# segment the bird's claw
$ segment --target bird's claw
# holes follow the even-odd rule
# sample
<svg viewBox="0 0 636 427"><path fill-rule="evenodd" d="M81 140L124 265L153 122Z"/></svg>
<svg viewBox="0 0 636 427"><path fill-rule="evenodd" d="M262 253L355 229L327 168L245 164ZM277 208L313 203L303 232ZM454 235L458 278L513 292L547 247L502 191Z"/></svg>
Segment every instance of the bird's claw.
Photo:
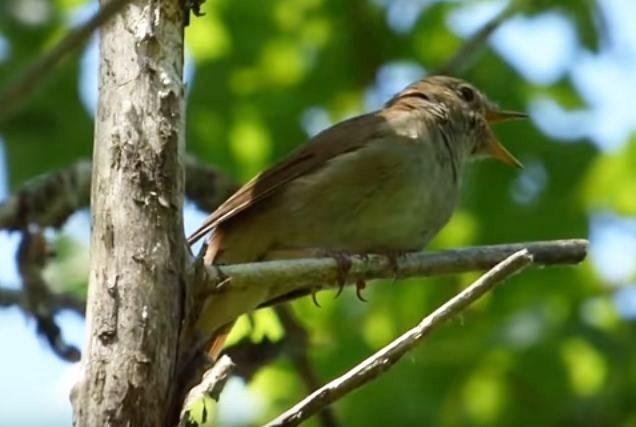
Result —
<svg viewBox="0 0 636 427"><path fill-rule="evenodd" d="M369 302L363 297L362 292L366 287L366 283L364 279L357 279L356 282L356 295L359 300L363 302Z"/></svg>
<svg viewBox="0 0 636 427"><path fill-rule="evenodd" d="M318 301L316 295L316 290L314 289L311 294L312 301L316 307L321 308L321 306Z"/></svg>
<svg viewBox="0 0 636 427"><path fill-rule="evenodd" d="M342 252L336 252L331 255L335 261L337 265L336 277L336 281L338 285L338 289L336 294L334 298L337 298L342 292L344 288L346 281L348 272L350 269L352 264L351 260L347 254Z"/></svg>

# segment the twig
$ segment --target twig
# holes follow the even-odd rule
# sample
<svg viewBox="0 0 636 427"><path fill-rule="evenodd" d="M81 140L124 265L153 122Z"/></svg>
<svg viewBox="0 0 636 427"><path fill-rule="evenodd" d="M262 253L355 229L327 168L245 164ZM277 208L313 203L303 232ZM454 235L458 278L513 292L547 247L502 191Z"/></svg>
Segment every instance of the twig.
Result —
<svg viewBox="0 0 636 427"><path fill-rule="evenodd" d="M347 372L319 389L266 425L268 427L295 426L328 405L370 381L389 368L433 330L465 308L504 279L532 263L532 255L526 250L521 250L510 256L482 276L470 286L445 303L424 319L415 327L408 331L388 345Z"/></svg>
<svg viewBox="0 0 636 427"><path fill-rule="evenodd" d="M304 383L308 391L311 392L319 388L320 384L319 378L315 370L310 361L308 353L308 334L305 328L300 324L291 311L287 304L274 307L275 311L285 330L285 340L286 344L285 349L291 360L299 376ZM325 427L337 427L338 423L331 407L324 407L318 414L319 424Z"/></svg>
<svg viewBox="0 0 636 427"><path fill-rule="evenodd" d="M82 25L69 31L67 35L50 50L37 59L25 69L6 87L0 93L0 117L5 115L10 111L18 107L52 70L57 65L71 52L82 45L94 31L106 22L132 0L112 0L107 2L101 2L102 7L94 16Z"/></svg>
<svg viewBox="0 0 636 427"><path fill-rule="evenodd" d="M47 304L53 315L54 315L63 310L69 310L83 316L85 312L85 303L76 298L71 295L50 292L47 298ZM0 286L0 308L16 306L24 310L28 311L27 302L27 297L24 291Z"/></svg>
<svg viewBox="0 0 636 427"><path fill-rule="evenodd" d="M178 426L183 427L191 425L190 419L192 416L190 406L203 398L208 397L218 402L220 394L226 382L235 366L231 359L227 355L223 355L204 375L200 383L191 389L186 398L181 412ZM204 409L202 416L201 424L207 423L207 411Z"/></svg>
<svg viewBox="0 0 636 427"><path fill-rule="evenodd" d="M62 338L60 329L55 322L51 305L50 293L48 285L42 276L42 272L49 254L44 237L41 233L24 231L17 253L18 269L22 279L24 294L24 309L35 318L38 332L44 336L54 352L63 359L69 361L78 361L80 357L80 351L75 347L66 343Z"/></svg>
<svg viewBox="0 0 636 427"><path fill-rule="evenodd" d="M16 305L23 308L24 302L24 295L22 291L15 289L10 289L0 285L0 307L8 307Z"/></svg>
<svg viewBox="0 0 636 427"><path fill-rule="evenodd" d="M365 257L355 256L351 258L351 267L347 274L347 281L352 282L381 278L407 277L436 275L484 270L489 268L521 249L527 249L532 254L537 265L574 264L581 262L586 257L588 241L581 239L544 241L485 246L435 252L423 252L409 253L393 261L388 256L370 255ZM213 304L227 304L229 298L240 298L246 295L262 295L261 305L281 297L288 299L303 296L318 290L338 287L339 272L336 261L331 258L313 258L311 259L285 260L209 267L208 271L209 281L208 286L209 292L215 294ZM217 284L221 281L220 276L232 278L217 288Z"/></svg>
<svg viewBox="0 0 636 427"><path fill-rule="evenodd" d="M445 64L440 67L434 74L459 75L467 67L471 60L480 50L482 46L487 40L491 34L503 24L518 8L521 0L512 0L508 6L490 20L480 29L463 43L462 45Z"/></svg>
<svg viewBox="0 0 636 427"><path fill-rule="evenodd" d="M41 228L62 226L75 211L89 206L92 162L82 159L67 168L34 178L28 181L11 196L0 202L0 229L15 230L25 229L30 225L36 225ZM186 156L186 194L189 199L194 201L201 210L212 211L235 190L235 186L230 179L211 166L201 163L193 157Z"/></svg>
<svg viewBox="0 0 636 427"><path fill-rule="evenodd" d="M64 224L67 218L77 210L84 208L89 204L90 193L91 163L86 160L80 160L65 169L48 174L36 177L24 184L21 188L8 198L0 203L0 229L15 230L25 229L31 224L41 227L59 227Z"/></svg>

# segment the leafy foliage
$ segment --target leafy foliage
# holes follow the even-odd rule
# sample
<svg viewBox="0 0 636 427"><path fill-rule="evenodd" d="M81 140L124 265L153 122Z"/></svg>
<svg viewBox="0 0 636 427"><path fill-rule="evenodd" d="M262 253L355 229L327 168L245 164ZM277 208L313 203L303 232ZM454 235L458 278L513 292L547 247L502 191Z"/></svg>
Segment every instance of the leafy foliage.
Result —
<svg viewBox="0 0 636 427"><path fill-rule="evenodd" d="M457 321L439 332L386 375L336 405L336 415L346 425L438 426L579 425L632 425L636 419L632 396L636 395L636 331L633 324L617 315L610 291L589 262L579 267L533 270L512 279ZM276 0L243 2L224 0L207 0L204 17L193 18L186 34L195 73L189 87L187 130L188 150L244 181L309 138L303 127L309 112L321 111L333 122L364 110L366 91L376 83L378 72L384 64L408 60L428 70L439 69L463 41L448 28L447 18L462 2L432 2L408 31L397 31L387 24L387 2L359 0ZM600 209L636 216L635 138L618 152L604 155L588 140L560 143L545 135L531 122L503 124L495 130L501 139L528 167L519 173L491 161L474 164L466 178L462 203L453 220L432 244L432 248L588 236L591 214ZM333 301L331 294L318 295L323 308L314 307L308 299L293 303L293 309L311 335L311 357L323 379L332 378L397 336L475 277L467 276L403 281L372 286L365 292L369 303L363 305L348 293ZM11 186L13 190L31 176L64 166L91 151L91 116L81 105L78 94L80 63L77 57L65 63L21 109L1 122L0 132L6 144ZM567 78L543 88L527 82L496 53L486 47L463 75L504 107L523 110L537 95L546 96L569 108L585 105ZM10 75L59 36L72 9L83 2L67 0L48 5L48 14L36 25L15 14L17 0L0 4L0 33L10 42L10 50L0 69L0 85L8 84ZM298 400L306 392L288 360L282 359L256 375L250 386L264 398L265 408L257 421L265 421ZM573 20L582 45L597 48L593 2L559 1L558 10ZM261 334L280 335L280 326L265 314L257 324ZM537 1L523 13L532 14L554 9L554 2ZM236 333L250 333L247 325Z"/></svg>

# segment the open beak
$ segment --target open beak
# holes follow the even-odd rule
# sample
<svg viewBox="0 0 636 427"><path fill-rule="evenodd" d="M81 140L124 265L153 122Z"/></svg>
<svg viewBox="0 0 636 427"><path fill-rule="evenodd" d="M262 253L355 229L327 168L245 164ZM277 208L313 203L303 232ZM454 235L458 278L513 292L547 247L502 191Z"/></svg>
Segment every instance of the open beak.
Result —
<svg viewBox="0 0 636 427"><path fill-rule="evenodd" d="M521 162L517 159L500 143L492 132L489 132L488 140L485 147L483 149L487 154L499 160L508 165L518 168L523 168ZM501 122L509 120L527 118L527 114L518 112L506 111L488 110L485 115L486 121L490 124Z"/></svg>

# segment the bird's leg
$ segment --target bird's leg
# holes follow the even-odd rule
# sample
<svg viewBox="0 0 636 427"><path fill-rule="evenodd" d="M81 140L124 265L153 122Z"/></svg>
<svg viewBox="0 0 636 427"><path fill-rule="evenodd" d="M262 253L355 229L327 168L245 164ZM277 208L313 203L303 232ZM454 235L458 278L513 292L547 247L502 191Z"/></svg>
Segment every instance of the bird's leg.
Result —
<svg viewBox="0 0 636 427"><path fill-rule="evenodd" d="M392 281L393 285L399 277L399 267L398 258L405 255L408 252L406 251L388 250L384 250L377 253L387 257L389 264L389 266L393 274Z"/></svg>

